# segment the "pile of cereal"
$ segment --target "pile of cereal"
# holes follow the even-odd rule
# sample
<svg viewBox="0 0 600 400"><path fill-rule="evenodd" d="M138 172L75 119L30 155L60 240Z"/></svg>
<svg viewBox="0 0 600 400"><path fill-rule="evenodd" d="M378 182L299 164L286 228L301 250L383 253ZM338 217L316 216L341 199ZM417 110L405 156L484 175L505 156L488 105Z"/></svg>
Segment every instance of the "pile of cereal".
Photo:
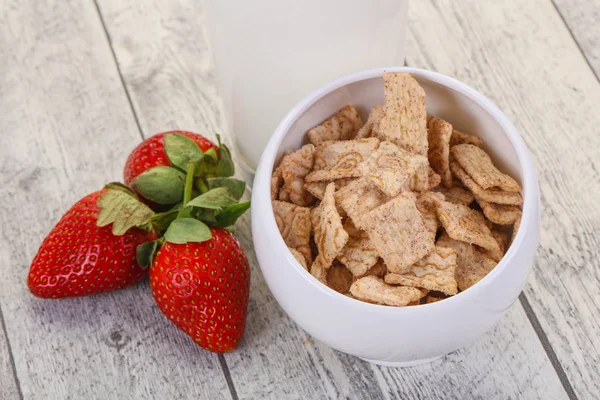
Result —
<svg viewBox="0 0 600 400"><path fill-rule="evenodd" d="M514 237L521 218L521 187L513 178L499 171L482 148L484 142L480 138L455 130L450 123L426 113L424 89L409 74L385 73L384 105L374 106L365 124L353 106L347 106L307 133L310 142L297 151L287 153L272 174L271 195L276 222L285 242L298 262L322 283L339 292L362 301L392 306L405 306L435 302L468 289L493 269L507 250L511 228Z"/></svg>

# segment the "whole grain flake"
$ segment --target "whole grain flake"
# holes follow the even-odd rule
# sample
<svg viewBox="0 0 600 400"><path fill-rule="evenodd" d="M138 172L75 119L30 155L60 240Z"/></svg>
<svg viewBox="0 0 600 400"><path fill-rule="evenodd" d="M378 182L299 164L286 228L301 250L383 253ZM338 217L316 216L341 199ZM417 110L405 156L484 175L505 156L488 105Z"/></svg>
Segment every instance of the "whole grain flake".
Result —
<svg viewBox="0 0 600 400"><path fill-rule="evenodd" d="M517 232L521 221L523 200L519 182L497 169L491 158L483 149L483 142L479 137L455 130L450 122L426 113L425 92L414 78L405 73L385 73L384 78L384 104L374 106L364 126L356 109L348 105L306 133L310 143L295 151L288 150L279 166L274 169L271 180L271 197L276 223L289 250L303 268L321 283L349 298L374 304L398 307L409 307L441 301L473 286L487 275L500 262Z"/></svg>

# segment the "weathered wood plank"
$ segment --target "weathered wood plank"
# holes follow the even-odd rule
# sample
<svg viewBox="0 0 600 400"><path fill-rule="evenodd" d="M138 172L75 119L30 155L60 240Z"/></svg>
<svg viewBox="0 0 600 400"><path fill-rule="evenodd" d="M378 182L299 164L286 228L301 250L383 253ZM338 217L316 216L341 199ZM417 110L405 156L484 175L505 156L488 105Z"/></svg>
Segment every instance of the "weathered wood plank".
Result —
<svg viewBox="0 0 600 400"><path fill-rule="evenodd" d="M53 2L25 2L11 0L0 3L0 130L2 144L0 148L0 218L2 246L0 252L0 301L24 399L193 398L228 399L230 394L216 355L200 351L189 339L178 333L156 307L146 284L116 292L83 298L52 301L37 299L30 295L25 283L28 267L43 237L66 209L84 194L98 189L107 181L121 179L122 166L129 150L139 142L140 135L122 87L94 2L67 1Z"/></svg>
<svg viewBox="0 0 600 400"><path fill-rule="evenodd" d="M175 129L189 130L204 134L211 138L217 133L224 134L224 117L218 97L213 65L203 20L203 9L198 1L178 1L154 0L150 2L122 2L99 0L98 4L102 14L144 135L148 136L163 131Z"/></svg>
<svg viewBox="0 0 600 400"><path fill-rule="evenodd" d="M12 359L12 356L3 321L2 311L0 307L0 399L10 400L15 399L19 399L20 395L18 383L15 376Z"/></svg>
<svg viewBox="0 0 600 400"><path fill-rule="evenodd" d="M412 369L405 370L406 374L395 374L393 369L377 367L376 374L381 374L389 382L394 382L388 388L389 397L400 398L492 399L499 398L530 399L542 398L547 399L565 399L566 395L559 382L550 363L543 358L539 357L532 360L515 356L524 351L542 354L541 344L534 344L534 349L528 349L524 347L536 342L529 329L529 322L521 307L513 307L502 322L486 337L463 351L449 355L444 360ZM499 336L503 340L494 347L508 355L503 357L500 352L489 352L489 340ZM427 385L418 385L422 381L427 381Z"/></svg>
<svg viewBox="0 0 600 400"><path fill-rule="evenodd" d="M250 258L252 266L252 286L247 330L242 346L237 350L225 356L239 398L336 398L348 396L352 398L395 398L412 390L423 394L456 393L483 397L493 392L505 397L521 394L533 397L538 393L557 398L565 397L560 384L519 304L517 304L500 326L470 348L447 357L448 362L414 370L380 369L311 341L279 308L265 284L253 254L248 216L244 216L238 226L239 237ZM209 133L220 130L223 124L214 82L214 74L202 20L204 13L200 2L188 0L175 1L153 1L151 6L102 1L100 5L125 80L145 135L172 127L186 128ZM435 388L429 382L441 383L442 375L448 375L443 387ZM460 388L466 379L472 382L469 388Z"/></svg>
<svg viewBox="0 0 600 400"><path fill-rule="evenodd" d="M600 3L596 0L552 0L578 44L588 62L593 69L597 78L600 77L600 29L597 24L600 19Z"/></svg>
<svg viewBox="0 0 600 400"><path fill-rule="evenodd" d="M479 90L498 104L519 129L535 159L542 195L542 214L541 243L537 262L525 292L577 395L582 398L594 398L600 388L600 353L597 339L600 335L600 277L597 272L600 255L600 237L597 233L600 217L597 201L600 195L600 115L597 111L600 100L600 86L552 4L546 0L482 2L423 1L411 3L409 65L429 68L457 77ZM595 25L588 28L598 30Z"/></svg>

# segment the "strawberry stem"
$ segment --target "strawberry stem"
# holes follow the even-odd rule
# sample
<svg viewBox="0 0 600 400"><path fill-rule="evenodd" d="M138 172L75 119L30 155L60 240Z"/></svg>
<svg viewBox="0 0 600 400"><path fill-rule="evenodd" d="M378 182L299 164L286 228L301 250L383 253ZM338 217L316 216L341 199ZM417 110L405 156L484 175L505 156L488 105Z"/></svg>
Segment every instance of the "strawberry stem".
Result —
<svg viewBox="0 0 600 400"><path fill-rule="evenodd" d="M190 161L188 164L187 168L187 172L184 191L183 203L184 207L191 199L191 197L193 186L194 172L196 163L194 161Z"/></svg>
<svg viewBox="0 0 600 400"><path fill-rule="evenodd" d="M198 189L200 190L201 194L206 193L209 189L209 188L205 180L206 179L198 179L197 182Z"/></svg>
<svg viewBox="0 0 600 400"><path fill-rule="evenodd" d="M193 161L188 162L184 191L183 201L181 209L179 210L177 218L181 217L181 216L186 205L191 199L192 191L193 190L194 172L196 163Z"/></svg>

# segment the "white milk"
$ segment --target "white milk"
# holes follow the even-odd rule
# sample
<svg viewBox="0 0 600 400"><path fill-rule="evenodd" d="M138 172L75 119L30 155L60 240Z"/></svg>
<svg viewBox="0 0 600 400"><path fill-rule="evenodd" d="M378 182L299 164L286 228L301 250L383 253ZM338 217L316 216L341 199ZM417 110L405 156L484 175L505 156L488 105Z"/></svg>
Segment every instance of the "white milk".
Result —
<svg viewBox="0 0 600 400"><path fill-rule="evenodd" d="M207 21L210 27L211 45L215 58L220 90L224 103L228 127L236 138L238 150L250 168L255 167L268 140L281 120L292 107L307 94L327 82L343 75L368 68L403 65L407 18L407 0L208 0Z"/></svg>

